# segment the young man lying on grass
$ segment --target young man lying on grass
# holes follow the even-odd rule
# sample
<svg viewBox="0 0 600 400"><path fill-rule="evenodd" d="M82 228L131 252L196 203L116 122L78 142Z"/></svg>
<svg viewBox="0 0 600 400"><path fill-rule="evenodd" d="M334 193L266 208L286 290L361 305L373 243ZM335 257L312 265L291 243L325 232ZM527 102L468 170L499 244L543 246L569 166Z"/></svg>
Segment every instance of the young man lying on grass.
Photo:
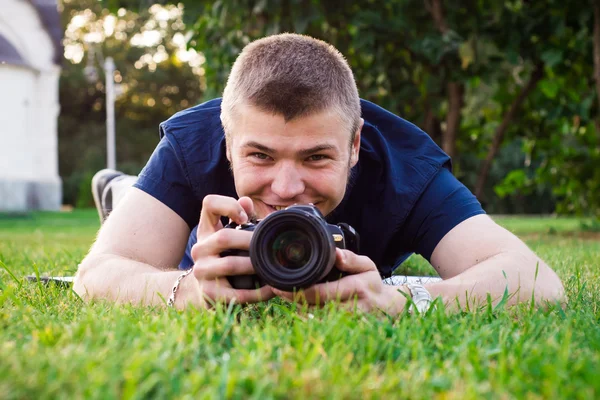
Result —
<svg viewBox="0 0 600 400"><path fill-rule="evenodd" d="M83 298L156 305L165 303L176 285L175 307L208 307L214 302L254 303L277 296L318 306L333 299L342 307L399 314L417 292L422 311L439 295L448 306L482 304L489 293L495 302L499 302L508 286L511 304L535 298L536 303L563 301L564 291L558 276L519 239L486 216L477 199L451 174L449 158L422 130L376 105L359 98L352 72L342 55L330 45L306 36L282 34L255 41L244 48L233 67L222 97L178 113L160 126L161 140L135 184L103 224L96 241L78 269L74 290ZM360 255L347 250L336 249L336 268L350 274L336 281L316 284L298 293L280 291L267 285L255 290L233 289L225 277L255 273L249 257L219 255L227 249L248 249L253 232L222 228L222 216L240 224L254 217L261 219L285 206L313 203L331 223L345 222L354 227L361 236ZM430 261L443 281L419 287L394 287L381 282L414 252Z"/></svg>

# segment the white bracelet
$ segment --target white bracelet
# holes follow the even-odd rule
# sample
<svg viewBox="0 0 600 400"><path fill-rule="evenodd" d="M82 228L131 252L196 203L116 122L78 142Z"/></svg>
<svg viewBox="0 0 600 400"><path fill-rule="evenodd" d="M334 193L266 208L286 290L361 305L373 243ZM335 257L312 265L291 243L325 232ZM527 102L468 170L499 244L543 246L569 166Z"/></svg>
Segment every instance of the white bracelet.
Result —
<svg viewBox="0 0 600 400"><path fill-rule="evenodd" d="M193 267L183 273L179 276L174 284L170 295L168 299L167 306L170 307L174 307L175 299L175 295L178 289L181 280L191 273L193 271Z"/></svg>
<svg viewBox="0 0 600 400"><path fill-rule="evenodd" d="M408 310L410 314L414 313L415 307L419 314L424 314L431 306L433 300L431 295L422 285L418 284L408 284L407 286L411 294L412 299L412 303Z"/></svg>

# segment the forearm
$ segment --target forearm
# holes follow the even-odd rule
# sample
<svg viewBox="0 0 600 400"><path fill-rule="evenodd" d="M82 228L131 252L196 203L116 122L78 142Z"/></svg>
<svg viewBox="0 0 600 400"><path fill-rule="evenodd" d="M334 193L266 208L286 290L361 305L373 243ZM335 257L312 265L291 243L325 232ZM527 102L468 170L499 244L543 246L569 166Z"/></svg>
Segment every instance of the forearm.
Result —
<svg viewBox="0 0 600 400"><path fill-rule="evenodd" d="M559 278L543 261L530 252L520 252L515 251L500 253L480 263L449 279L436 283L425 285L434 298L441 297L446 306L452 309L458 308L463 309L477 307L487 303L488 293L494 305L499 303L503 298L506 290L509 294L508 305L512 305L534 299L537 306L542 306L547 302L564 302L564 290Z"/></svg>
<svg viewBox="0 0 600 400"><path fill-rule="evenodd" d="M175 282L183 271L177 270L161 270L150 265L114 255L98 254L90 254L81 262L73 288L83 300L102 299L119 303L130 303L138 305L164 305L170 294ZM200 308L205 306L200 285L193 275L189 275L181 281L177 293L175 306L180 309L188 305L193 305Z"/></svg>

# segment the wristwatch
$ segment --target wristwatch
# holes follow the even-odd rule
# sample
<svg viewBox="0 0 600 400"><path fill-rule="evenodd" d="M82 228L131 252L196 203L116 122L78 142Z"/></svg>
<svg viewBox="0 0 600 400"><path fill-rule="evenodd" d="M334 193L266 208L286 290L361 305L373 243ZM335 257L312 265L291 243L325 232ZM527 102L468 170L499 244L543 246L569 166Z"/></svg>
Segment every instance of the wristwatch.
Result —
<svg viewBox="0 0 600 400"><path fill-rule="evenodd" d="M430 307L433 300L430 293L423 286L419 284L406 284L411 294L412 299L412 303L409 308L409 313L414 313L414 309L416 308L419 314L424 314Z"/></svg>

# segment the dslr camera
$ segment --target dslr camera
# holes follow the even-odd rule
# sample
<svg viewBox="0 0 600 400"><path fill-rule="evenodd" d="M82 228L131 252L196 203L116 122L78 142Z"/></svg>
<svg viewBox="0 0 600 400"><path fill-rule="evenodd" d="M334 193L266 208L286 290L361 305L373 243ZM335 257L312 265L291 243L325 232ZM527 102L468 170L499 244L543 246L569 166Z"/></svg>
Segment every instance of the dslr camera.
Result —
<svg viewBox="0 0 600 400"><path fill-rule="evenodd" d="M328 224L319 210L314 205L294 205L275 212L261 220L240 225L233 223L227 224L225 228L253 231L249 251L232 249L221 253L221 256L249 256L256 273L252 275L229 276L228 280L234 289L254 289L267 284L280 290L291 291L307 288L317 283L336 280L347 274L334 267L336 248L347 249L357 253L359 249L359 236L350 225L343 223L336 225Z"/></svg>

